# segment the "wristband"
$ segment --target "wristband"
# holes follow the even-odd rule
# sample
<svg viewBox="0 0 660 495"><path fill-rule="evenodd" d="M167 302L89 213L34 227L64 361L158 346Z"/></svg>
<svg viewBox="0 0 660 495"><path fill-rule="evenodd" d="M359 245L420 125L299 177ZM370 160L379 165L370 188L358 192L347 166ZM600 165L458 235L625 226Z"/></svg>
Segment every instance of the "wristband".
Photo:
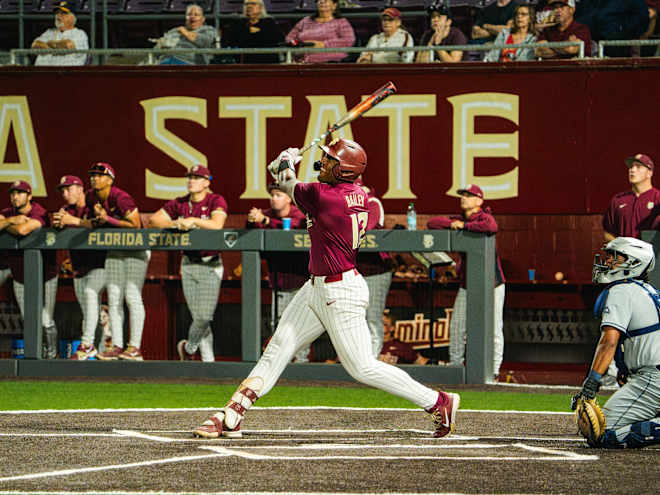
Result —
<svg viewBox="0 0 660 495"><path fill-rule="evenodd" d="M591 378L597 381L597 382L601 382L602 378L602 374L595 372L593 369L589 371L588 378Z"/></svg>

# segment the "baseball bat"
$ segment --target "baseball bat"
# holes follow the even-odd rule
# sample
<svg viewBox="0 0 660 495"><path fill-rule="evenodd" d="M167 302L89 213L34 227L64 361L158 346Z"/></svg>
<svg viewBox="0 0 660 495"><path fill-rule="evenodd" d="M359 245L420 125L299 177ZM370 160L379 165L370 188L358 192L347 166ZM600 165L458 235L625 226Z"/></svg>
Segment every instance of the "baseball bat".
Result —
<svg viewBox="0 0 660 495"><path fill-rule="evenodd" d="M333 132L358 118L389 96L397 91L397 89L393 82L389 81L352 108L325 132L303 147L299 153L301 155L324 139ZM280 163L279 172L289 167L285 160Z"/></svg>

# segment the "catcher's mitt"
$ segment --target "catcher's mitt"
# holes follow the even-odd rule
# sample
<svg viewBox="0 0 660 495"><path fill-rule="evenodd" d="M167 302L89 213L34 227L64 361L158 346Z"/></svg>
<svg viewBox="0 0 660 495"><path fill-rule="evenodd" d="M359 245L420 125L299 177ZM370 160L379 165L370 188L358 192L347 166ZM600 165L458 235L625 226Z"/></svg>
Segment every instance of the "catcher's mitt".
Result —
<svg viewBox="0 0 660 495"><path fill-rule="evenodd" d="M580 433L586 439L588 444L593 447L597 446L605 431L606 427L606 419L600 407L595 399L586 399L580 396L577 400L577 406L575 410L575 414L577 426Z"/></svg>

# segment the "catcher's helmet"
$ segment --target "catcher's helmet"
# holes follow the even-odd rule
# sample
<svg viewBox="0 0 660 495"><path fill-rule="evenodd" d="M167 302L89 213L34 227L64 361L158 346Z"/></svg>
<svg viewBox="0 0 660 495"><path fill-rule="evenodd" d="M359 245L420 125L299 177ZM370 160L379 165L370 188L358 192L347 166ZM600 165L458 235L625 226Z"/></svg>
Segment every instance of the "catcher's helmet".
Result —
<svg viewBox="0 0 660 495"><path fill-rule="evenodd" d="M624 255L625 261L615 266L611 266L602 261L602 257L600 253L595 254L592 276L593 283L610 283L619 280L634 278L645 278L647 274L654 269L655 261L653 246L648 243L635 238L627 237L618 237L609 242L603 249L608 254L615 256L618 254Z"/></svg>
<svg viewBox="0 0 660 495"><path fill-rule="evenodd" d="M339 161L332 171L335 178L340 181L349 182L353 182L363 173L366 168L367 162L367 155L363 148L357 143L351 140L341 138L332 142L328 145L323 145L319 147L330 157Z"/></svg>

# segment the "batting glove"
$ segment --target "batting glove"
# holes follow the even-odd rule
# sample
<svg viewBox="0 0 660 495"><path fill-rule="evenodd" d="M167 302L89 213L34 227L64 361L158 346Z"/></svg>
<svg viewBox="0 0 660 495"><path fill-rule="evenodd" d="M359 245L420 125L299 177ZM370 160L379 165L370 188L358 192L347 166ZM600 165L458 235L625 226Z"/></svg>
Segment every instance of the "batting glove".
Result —
<svg viewBox="0 0 660 495"><path fill-rule="evenodd" d="M288 148L280 153L276 159L271 162L267 167L274 179L277 179L277 174L286 168L295 170L295 166L302 160L302 156L299 156L299 148Z"/></svg>

